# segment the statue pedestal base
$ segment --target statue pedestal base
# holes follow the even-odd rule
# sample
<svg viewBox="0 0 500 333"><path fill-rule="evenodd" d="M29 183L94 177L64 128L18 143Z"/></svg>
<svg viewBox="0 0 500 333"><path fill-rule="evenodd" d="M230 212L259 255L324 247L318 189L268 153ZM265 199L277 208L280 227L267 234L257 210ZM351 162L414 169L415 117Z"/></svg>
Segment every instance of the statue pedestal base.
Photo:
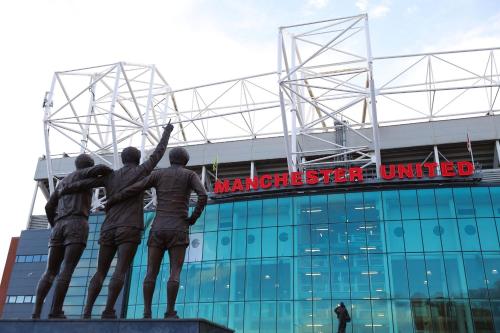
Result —
<svg viewBox="0 0 500 333"><path fill-rule="evenodd" d="M203 319L156 320L129 319L109 320L76 320L72 319L62 320L0 320L0 332L5 333L161 333L232 333L235 331Z"/></svg>

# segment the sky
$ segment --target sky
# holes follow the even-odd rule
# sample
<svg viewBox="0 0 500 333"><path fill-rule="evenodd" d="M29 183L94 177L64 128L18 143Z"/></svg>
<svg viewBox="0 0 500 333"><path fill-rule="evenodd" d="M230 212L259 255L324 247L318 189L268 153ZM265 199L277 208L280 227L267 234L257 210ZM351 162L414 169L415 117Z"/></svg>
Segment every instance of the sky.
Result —
<svg viewBox="0 0 500 333"><path fill-rule="evenodd" d="M173 89L272 71L276 69L277 27L365 13L369 14L373 56L500 46L500 2L496 0L290 0L283 1L263 0L246 1L238 0L142 0L138 1L124 0L22 0L0 2L0 109L2 113L0 140L3 155L0 172L3 177L3 191L0 195L0 273L2 272L11 237L19 235L26 226L35 184L33 177L38 158L44 154L42 118L42 101L54 71L125 61L139 63L156 64Z"/></svg>

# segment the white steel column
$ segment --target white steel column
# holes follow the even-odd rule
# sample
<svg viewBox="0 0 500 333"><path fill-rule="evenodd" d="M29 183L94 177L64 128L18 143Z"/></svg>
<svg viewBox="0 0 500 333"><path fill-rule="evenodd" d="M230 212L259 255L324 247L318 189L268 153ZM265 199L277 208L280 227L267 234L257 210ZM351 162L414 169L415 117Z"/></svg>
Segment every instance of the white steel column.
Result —
<svg viewBox="0 0 500 333"><path fill-rule="evenodd" d="M206 177L206 167L204 164L202 167L201 177L201 181L204 187L205 187Z"/></svg>
<svg viewBox="0 0 500 333"><path fill-rule="evenodd" d="M95 95L95 86L94 82L96 76L92 75L90 81L90 86L89 90L90 94L89 106L87 115L86 120L84 126L81 143L80 152L80 153L84 153L87 147L90 126L92 114L94 109Z"/></svg>
<svg viewBox="0 0 500 333"><path fill-rule="evenodd" d="M153 95L153 90L155 70L155 66L151 64L150 68L151 74L149 85L148 95L146 108L145 115L143 119L142 138L140 150L141 152L141 162L143 162L145 158L145 145L149 128L149 115L152 107Z"/></svg>
<svg viewBox="0 0 500 333"><path fill-rule="evenodd" d="M434 145L433 150L434 148L434 162L437 163L436 171L438 175L441 175L441 171L439 165L440 165L440 161L438 148L437 145Z"/></svg>
<svg viewBox="0 0 500 333"><path fill-rule="evenodd" d="M292 125L291 134L291 156L293 164L292 167L294 172L297 171L297 163L298 165L297 156L297 121L298 103L297 98L298 92L296 86L294 85L293 89L295 93L295 100L293 97L291 103L292 103L291 114L291 127ZM292 46L291 53L291 68L292 74L291 78L294 82L297 80L296 61L296 40L294 35L290 36Z"/></svg>
<svg viewBox="0 0 500 333"><path fill-rule="evenodd" d="M44 101L44 135L46 155L47 171L50 195L54 192L53 174L50 149L49 136L50 114L52 106L52 99L54 91L56 79L56 74L54 74L53 77L50 90L46 93Z"/></svg>
<svg viewBox="0 0 500 333"><path fill-rule="evenodd" d="M36 200L38 189L39 185L37 180L35 187L30 207L26 229L29 229L29 227L33 213L34 207Z"/></svg>
<svg viewBox="0 0 500 333"><path fill-rule="evenodd" d="M110 121L112 134L113 156L113 167L115 170L118 169L119 163L118 154L118 150L116 138L116 131L114 119L114 111L116 104L117 96L118 98L119 88L120 74L121 72L119 63L115 65L116 75L112 100L109 112Z"/></svg>
<svg viewBox="0 0 500 333"><path fill-rule="evenodd" d="M496 150L498 162L500 163L500 141L498 140L496 140L495 143Z"/></svg>
<svg viewBox="0 0 500 333"><path fill-rule="evenodd" d="M371 118L373 135L373 146L375 154L375 158L377 178L380 178L381 155L380 150L380 139L376 103L376 93L374 81L373 76L373 59L371 49L370 35L369 31L368 14L365 17L365 30L366 38L367 56L367 60L369 80L369 86Z"/></svg>
<svg viewBox="0 0 500 333"><path fill-rule="evenodd" d="M255 162L253 161L251 161L250 170L250 178L252 178L252 180L255 176Z"/></svg>

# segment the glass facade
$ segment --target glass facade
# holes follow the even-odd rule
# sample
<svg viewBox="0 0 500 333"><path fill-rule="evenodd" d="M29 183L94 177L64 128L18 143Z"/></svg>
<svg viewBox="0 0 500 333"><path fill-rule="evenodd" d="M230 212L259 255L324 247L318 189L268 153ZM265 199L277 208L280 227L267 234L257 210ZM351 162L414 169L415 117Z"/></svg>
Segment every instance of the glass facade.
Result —
<svg viewBox="0 0 500 333"><path fill-rule="evenodd" d="M468 187L411 189L303 195L209 204L200 220L191 229L190 242L182 274L177 309L181 318L202 317L230 327L241 333L291 332L300 333L336 332L337 320L333 310L341 300L348 306L352 321L347 327L347 332L500 332L500 187ZM147 247L143 241L134 260L128 297L127 318L141 318L143 313L142 283L147 266ZM164 257L153 300L153 317L162 317L166 307L166 281L168 277L168 256ZM154 213L148 213L145 217L149 224ZM82 281L82 298L84 291L86 281Z"/></svg>

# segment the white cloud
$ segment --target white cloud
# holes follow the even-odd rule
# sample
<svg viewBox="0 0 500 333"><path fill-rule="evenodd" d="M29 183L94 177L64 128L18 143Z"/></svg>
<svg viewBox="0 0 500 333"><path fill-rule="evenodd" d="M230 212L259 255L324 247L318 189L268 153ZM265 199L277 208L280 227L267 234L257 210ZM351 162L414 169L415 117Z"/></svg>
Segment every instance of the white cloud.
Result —
<svg viewBox="0 0 500 333"><path fill-rule="evenodd" d="M419 10L417 9L419 9L417 5L413 5L411 6L406 8L406 12L409 14L413 14Z"/></svg>
<svg viewBox="0 0 500 333"><path fill-rule="evenodd" d="M388 0L384 0L378 3L374 4L370 3L370 1L368 0L357 0L355 4L356 7L362 12L368 12L369 17L372 18L380 18L386 16L387 14L390 10L390 1Z"/></svg>
<svg viewBox="0 0 500 333"><path fill-rule="evenodd" d="M358 9L363 12L366 12L368 8L368 0L357 0L355 4Z"/></svg>
<svg viewBox="0 0 500 333"><path fill-rule="evenodd" d="M308 0L307 6L317 9L321 9L327 6L330 0Z"/></svg>
<svg viewBox="0 0 500 333"><path fill-rule="evenodd" d="M390 11L390 9L387 5L383 4L379 4L369 11L369 13L370 17L374 18L378 18L383 17Z"/></svg>

